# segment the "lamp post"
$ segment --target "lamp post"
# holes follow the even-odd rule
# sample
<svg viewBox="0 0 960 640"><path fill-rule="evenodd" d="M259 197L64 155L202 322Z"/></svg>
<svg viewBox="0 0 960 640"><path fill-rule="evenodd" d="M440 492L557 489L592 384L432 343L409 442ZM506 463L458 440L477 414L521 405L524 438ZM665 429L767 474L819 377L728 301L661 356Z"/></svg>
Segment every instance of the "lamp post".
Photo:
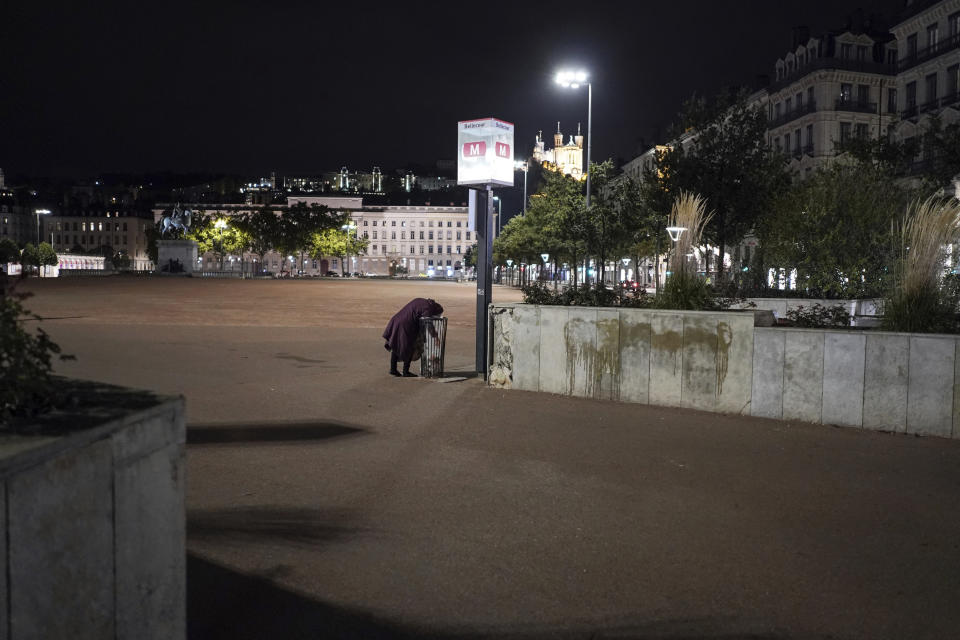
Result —
<svg viewBox="0 0 960 640"><path fill-rule="evenodd" d="M666 230L674 244L674 254L676 251L676 247L679 240L683 232L687 230L687 227L675 226L667 226ZM668 268L670 265L668 259ZM659 281L659 274L657 274L658 279Z"/></svg>
<svg viewBox="0 0 960 640"><path fill-rule="evenodd" d="M507 259L506 261L507 267L508 265L509 273L510 284L512 287L513 283L513 279L512 274L513 276L512 268L513 260L511 259Z"/></svg>
<svg viewBox="0 0 960 640"><path fill-rule="evenodd" d="M539 255L542 259L544 264L543 269L543 276L547 275L546 274L547 269L547 265L549 258L549 254L547 253L543 253ZM541 277L541 281L545 279L545 277Z"/></svg>
<svg viewBox="0 0 960 640"><path fill-rule="evenodd" d="M586 71L562 71L558 72L555 79L558 84L565 88L578 89L583 85L586 85L588 89L588 116L587 139L587 155L586 168L587 172L586 185L586 205L589 209L590 203L591 190L590 177L590 171L592 136L592 82L587 81L588 77Z"/></svg>
<svg viewBox="0 0 960 640"><path fill-rule="evenodd" d="M493 199L497 206L497 236L499 237L501 229L501 223L502 201L498 196L494 196Z"/></svg>
<svg viewBox="0 0 960 640"><path fill-rule="evenodd" d="M522 170L524 173L524 189L523 196L522 215L526 216L525 215L527 206L527 178L529 166L528 161L515 161L515 169Z"/></svg>
<svg viewBox="0 0 960 640"><path fill-rule="evenodd" d="M630 263L631 259L629 257L625 257L620 260L623 264L624 268L624 275L623 280L627 280L627 269Z"/></svg>
<svg viewBox="0 0 960 640"><path fill-rule="evenodd" d="M220 264L220 271L224 271L223 252L223 231L228 225L224 218L219 218L214 224L215 228L219 230L219 240L218 251L217 251Z"/></svg>
<svg viewBox="0 0 960 640"><path fill-rule="evenodd" d="M47 209L35 209L36 220L37 230L37 246L39 247L41 241L40 226L39 216L51 214L51 211Z"/></svg>

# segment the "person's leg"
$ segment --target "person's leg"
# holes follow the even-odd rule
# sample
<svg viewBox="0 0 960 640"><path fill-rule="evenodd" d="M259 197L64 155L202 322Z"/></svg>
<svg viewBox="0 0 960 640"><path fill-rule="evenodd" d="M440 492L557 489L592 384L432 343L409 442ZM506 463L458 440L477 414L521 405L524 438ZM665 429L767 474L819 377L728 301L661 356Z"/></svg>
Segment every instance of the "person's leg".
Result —
<svg viewBox="0 0 960 640"><path fill-rule="evenodd" d="M403 377L416 377L418 376L410 371L411 360L405 360L403 364L403 374L402 372Z"/></svg>
<svg viewBox="0 0 960 640"><path fill-rule="evenodd" d="M397 364L399 360L397 354L392 352L391 353L390 368L389 373L392 375L399 376L401 375L397 368Z"/></svg>

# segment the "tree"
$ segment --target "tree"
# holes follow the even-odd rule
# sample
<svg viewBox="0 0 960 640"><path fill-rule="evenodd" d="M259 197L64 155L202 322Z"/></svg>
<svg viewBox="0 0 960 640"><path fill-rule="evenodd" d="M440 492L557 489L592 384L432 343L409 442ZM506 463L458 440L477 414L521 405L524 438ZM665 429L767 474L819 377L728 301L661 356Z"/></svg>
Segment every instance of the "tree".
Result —
<svg viewBox="0 0 960 640"><path fill-rule="evenodd" d="M509 230L513 237L504 243L504 258L511 258L519 262L539 262L541 253L549 253L553 259L555 270L564 260L573 265L574 282L572 286L577 287L576 270L577 260L586 254L587 244L584 238L588 234L589 222L585 206L581 183L568 176L548 170L543 174L542 187L531 197L526 216L514 218L507 224L517 224Z"/></svg>
<svg viewBox="0 0 960 640"><path fill-rule="evenodd" d="M132 262L130 257L124 249L111 256L111 261L116 269L121 270L129 269Z"/></svg>
<svg viewBox="0 0 960 640"><path fill-rule="evenodd" d="M361 238L357 238L348 231L341 229L330 228L313 234L309 255L315 259L321 259L325 256L337 257L341 264L341 273L345 275L345 261L351 255L360 255L364 253L368 245L368 240Z"/></svg>
<svg viewBox="0 0 960 640"><path fill-rule="evenodd" d="M328 229L334 229L341 230L349 219L349 212L332 210L325 206L314 204L308 206L303 203L296 203L284 212L279 221L279 225L276 250L285 255L300 254L302 264L303 254L311 251L313 235Z"/></svg>
<svg viewBox="0 0 960 640"><path fill-rule="evenodd" d="M662 181L667 192L675 194L683 190L698 193L707 199L707 208L715 213L705 232L705 240L718 247L721 258L717 267L718 280L722 277L724 267L722 258L729 242L737 242L753 228L760 216L768 210L775 197L789 185L790 180L784 156L769 149L765 141L767 122L763 111L748 104L746 95L742 92L719 96L710 102L696 97L685 103L680 115L680 127L689 134L686 141L677 144L659 157L657 164L658 179Z"/></svg>
<svg viewBox="0 0 960 640"><path fill-rule="evenodd" d="M21 277L26 277L29 266L39 266L39 253L37 247L31 243L27 243L21 252L19 261L21 265Z"/></svg>
<svg viewBox="0 0 960 640"><path fill-rule="evenodd" d="M278 217L272 208L268 206L264 206L259 209L234 218L233 225L244 234L246 245L249 251L260 258L261 267L263 270L263 258L277 243L281 229Z"/></svg>
<svg viewBox="0 0 960 640"><path fill-rule="evenodd" d="M6 270L6 265L10 263L15 263L19 261L20 255L20 251L15 242L8 238L0 239L0 265L4 265L4 273Z"/></svg>
<svg viewBox="0 0 960 640"><path fill-rule="evenodd" d="M38 246L37 253L37 261L38 267L49 266L54 266L58 264L59 260L57 255L52 246L48 242L43 242Z"/></svg>
<svg viewBox="0 0 960 640"><path fill-rule="evenodd" d="M610 159L598 165L594 163L591 167L592 180L596 187L596 195L590 208L587 212L586 239L589 251L598 257L599 271L599 282L604 282L604 274L606 263L610 257L619 257L627 253L634 244L644 220L641 192L637 184L626 176L615 174L614 165Z"/></svg>
<svg viewBox="0 0 960 640"><path fill-rule="evenodd" d="M188 237L196 242L200 254L211 252L217 256L218 262L222 265L224 256L228 254L242 254L249 242L246 232L228 219L202 216L192 224Z"/></svg>
<svg viewBox="0 0 960 640"><path fill-rule="evenodd" d="M913 193L866 165L834 162L784 192L758 226L764 265L754 264L751 269L762 271L769 267L797 272L797 287L815 296L837 297L881 296L890 276L893 242L892 232L893 222L905 208Z"/></svg>

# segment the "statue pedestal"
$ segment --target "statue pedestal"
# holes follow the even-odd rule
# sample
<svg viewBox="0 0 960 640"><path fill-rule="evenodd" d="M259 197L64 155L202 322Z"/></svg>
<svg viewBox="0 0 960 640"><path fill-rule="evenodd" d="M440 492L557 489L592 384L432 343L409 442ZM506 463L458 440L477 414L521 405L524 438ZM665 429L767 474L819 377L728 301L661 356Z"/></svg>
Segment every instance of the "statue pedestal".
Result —
<svg viewBox="0 0 960 640"><path fill-rule="evenodd" d="M198 249L196 241L185 239L177 239L173 240L157 240L158 258L156 272L164 274L190 276L198 267Z"/></svg>

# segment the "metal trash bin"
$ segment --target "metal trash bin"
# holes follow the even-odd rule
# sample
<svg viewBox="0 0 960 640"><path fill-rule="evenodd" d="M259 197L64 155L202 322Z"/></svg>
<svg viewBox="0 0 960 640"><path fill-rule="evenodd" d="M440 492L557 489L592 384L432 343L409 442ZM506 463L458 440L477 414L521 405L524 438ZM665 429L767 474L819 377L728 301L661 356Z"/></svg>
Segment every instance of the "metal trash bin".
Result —
<svg viewBox="0 0 960 640"><path fill-rule="evenodd" d="M421 317L420 322L420 332L423 342L423 348L421 358L421 376L429 378L437 378L442 377L444 369L445 337L446 337L447 317ZM432 325L436 336L432 335L429 329Z"/></svg>

